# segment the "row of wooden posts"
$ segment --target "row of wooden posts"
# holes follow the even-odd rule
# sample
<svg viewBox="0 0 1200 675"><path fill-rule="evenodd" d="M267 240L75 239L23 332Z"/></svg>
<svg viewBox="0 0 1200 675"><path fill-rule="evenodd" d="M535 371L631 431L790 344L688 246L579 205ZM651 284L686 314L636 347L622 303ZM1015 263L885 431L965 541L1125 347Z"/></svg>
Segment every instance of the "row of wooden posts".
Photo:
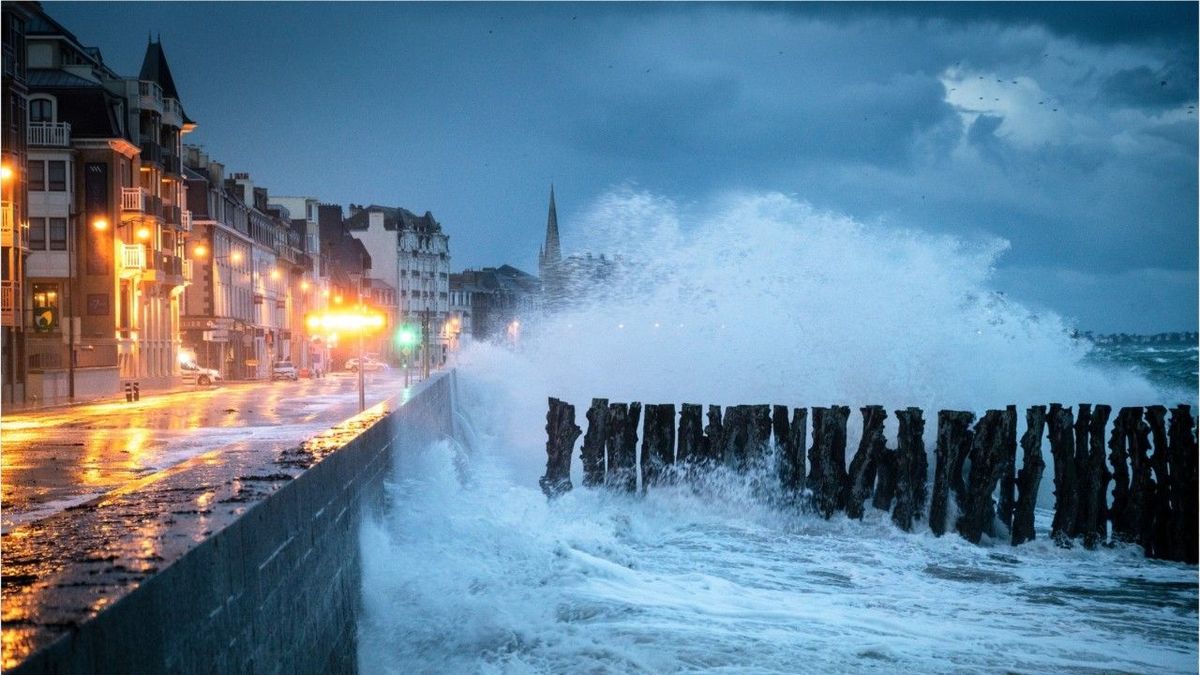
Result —
<svg viewBox="0 0 1200 675"><path fill-rule="evenodd" d="M1048 429L1056 504L1050 536L1065 548L1077 541L1088 549L1110 542L1140 543L1148 557L1197 563L1197 446L1190 406L1180 405L1169 412L1162 405L1120 408L1104 449L1111 410L1111 406L1080 404L1077 412L1058 404L1032 406L1026 410L1027 429L1020 440L1022 467L1017 470L1017 409L989 410L978 420L972 411L938 411L932 493L927 492L928 470L922 409L911 407L895 411L899 426L894 450L884 438L885 409L877 405L862 406L862 434L858 449L846 465L848 406L812 407L812 444L808 445L808 409L774 405L708 406L706 425L699 404L682 404L677 425L675 404L610 403L597 397L586 413L588 428L582 443L583 485L632 492L654 486L695 477L700 470L720 466L739 472L767 470L777 476L782 497L829 518L837 511L861 519L866 505L890 512L894 523L907 532L928 513L930 529L939 537L951 528L970 541L1008 536L1014 546L1035 538L1034 511L1044 468L1042 440ZM570 462L581 431L571 404L550 397L547 418L547 470L539 485L551 498L571 489ZM638 427L644 411L640 463L637 456ZM948 523L951 504L958 515Z"/></svg>

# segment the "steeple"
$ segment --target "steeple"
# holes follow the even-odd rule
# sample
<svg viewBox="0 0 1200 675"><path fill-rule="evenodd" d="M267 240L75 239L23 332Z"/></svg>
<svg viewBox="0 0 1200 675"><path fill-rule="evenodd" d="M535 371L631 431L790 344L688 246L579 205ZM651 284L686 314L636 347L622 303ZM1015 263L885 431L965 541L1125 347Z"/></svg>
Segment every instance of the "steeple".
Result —
<svg viewBox="0 0 1200 675"><path fill-rule="evenodd" d="M549 207L544 251L542 258L544 264L555 264L561 261L561 254L558 229L554 190L552 183L550 192Z"/></svg>

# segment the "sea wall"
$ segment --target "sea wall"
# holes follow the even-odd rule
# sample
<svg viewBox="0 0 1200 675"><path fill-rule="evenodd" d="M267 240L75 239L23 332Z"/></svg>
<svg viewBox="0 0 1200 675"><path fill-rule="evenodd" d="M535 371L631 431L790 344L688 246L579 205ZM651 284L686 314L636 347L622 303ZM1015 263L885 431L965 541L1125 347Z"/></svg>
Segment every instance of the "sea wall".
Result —
<svg viewBox="0 0 1200 675"><path fill-rule="evenodd" d="M451 433L452 374L441 374L413 388L407 401L393 401L390 412L377 418L336 448L323 448L309 466L281 480L279 486L219 530L213 532L106 607L32 652L12 673L351 673L356 671L356 624L361 602L359 526L364 517L383 508L384 482L394 465L395 452L409 443L419 443Z"/></svg>

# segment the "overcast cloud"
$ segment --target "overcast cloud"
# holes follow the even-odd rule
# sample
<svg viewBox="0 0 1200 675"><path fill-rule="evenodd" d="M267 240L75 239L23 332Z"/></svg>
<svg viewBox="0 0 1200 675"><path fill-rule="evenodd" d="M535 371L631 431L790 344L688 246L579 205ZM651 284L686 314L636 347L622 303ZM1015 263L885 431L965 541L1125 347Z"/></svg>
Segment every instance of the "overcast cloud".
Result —
<svg viewBox="0 0 1200 675"><path fill-rule="evenodd" d="M630 184L690 204L733 189L780 191L866 221L973 236L998 235L1013 243L997 272L997 285L1016 296L1075 317L1081 327L1107 331L1195 330L1197 320L1197 12L1195 3L667 5L603 4L165 4L47 2L45 8L122 73L137 73L147 32L160 33L186 108L200 126L192 138L232 170L247 171L274 193L314 195L325 201L380 203L433 212L450 233L455 268L510 263L535 272L549 183L555 181L567 251L572 250L572 220L612 186Z"/></svg>

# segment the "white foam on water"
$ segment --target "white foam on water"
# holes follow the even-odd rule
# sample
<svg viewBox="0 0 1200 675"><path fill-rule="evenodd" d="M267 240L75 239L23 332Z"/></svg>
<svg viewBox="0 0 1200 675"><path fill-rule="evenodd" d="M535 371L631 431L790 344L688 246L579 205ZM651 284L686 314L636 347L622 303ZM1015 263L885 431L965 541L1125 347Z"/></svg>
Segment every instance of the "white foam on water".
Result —
<svg viewBox="0 0 1200 675"><path fill-rule="evenodd" d="M637 497L579 488L549 503L535 484L544 471L546 396L576 403L579 425L591 397L659 402L920 406L926 410L926 446L933 448L936 409L1085 401L1122 405L1158 402L1164 394L1142 379L1082 363L1087 351L1058 316L1033 314L990 291L987 278L1004 242L962 240L857 223L776 194L730 197L692 217L667 200L623 190L599 201L585 227L601 250L637 262L604 298L527 327L517 350L480 344L461 355L459 413L465 438L402 451L386 518L363 527L365 613L360 624L360 665L366 673L453 672L728 672L1195 671L1197 624L1196 568L1145 560L1138 549L1062 550L1046 542L1049 513L1039 511L1039 539L1016 549L1003 543L970 544L954 535L936 538L922 522L912 535L896 530L887 515L870 509L861 523L840 516L828 521L763 503L750 481L728 481L716 492L674 486Z"/></svg>

